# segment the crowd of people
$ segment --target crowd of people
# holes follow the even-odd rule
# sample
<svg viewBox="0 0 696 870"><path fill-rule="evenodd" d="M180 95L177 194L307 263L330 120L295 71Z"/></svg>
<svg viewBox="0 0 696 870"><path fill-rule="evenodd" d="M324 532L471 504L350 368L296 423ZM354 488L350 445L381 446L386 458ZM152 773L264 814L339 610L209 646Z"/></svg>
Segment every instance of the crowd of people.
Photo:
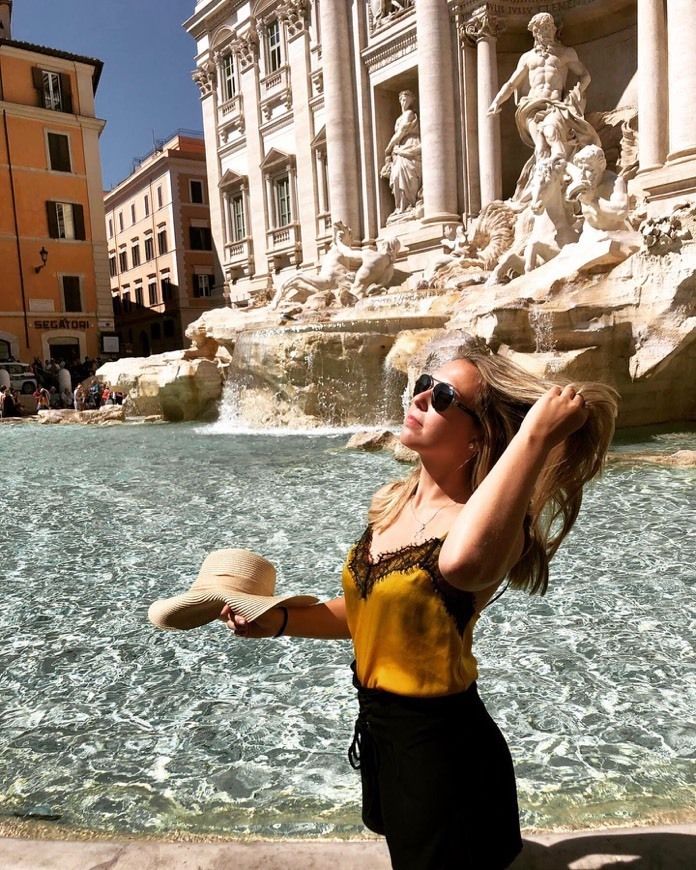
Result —
<svg viewBox="0 0 696 870"><path fill-rule="evenodd" d="M79 411L94 410L106 405L122 405L125 397L121 391L112 389L108 383L102 382L95 376L103 361L99 358L93 359L86 356L82 362L78 359L69 362L53 359L42 361L36 356L29 367L37 382L37 387L32 396L36 406L35 413L49 410L74 409ZM30 416L34 411L22 403L19 390L3 386L0 390L0 418ZM71 388L64 386L61 390L59 372L66 369L70 373Z"/></svg>

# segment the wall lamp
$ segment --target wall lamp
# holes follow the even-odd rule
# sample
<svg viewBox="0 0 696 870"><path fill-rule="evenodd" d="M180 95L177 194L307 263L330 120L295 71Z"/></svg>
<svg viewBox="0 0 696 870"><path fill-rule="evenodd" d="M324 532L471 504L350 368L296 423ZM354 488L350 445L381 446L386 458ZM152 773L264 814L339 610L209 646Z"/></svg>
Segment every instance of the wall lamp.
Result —
<svg viewBox="0 0 696 870"><path fill-rule="evenodd" d="M48 252L43 246L39 253L42 262L41 266L35 267L35 272L38 274L46 265L48 257Z"/></svg>

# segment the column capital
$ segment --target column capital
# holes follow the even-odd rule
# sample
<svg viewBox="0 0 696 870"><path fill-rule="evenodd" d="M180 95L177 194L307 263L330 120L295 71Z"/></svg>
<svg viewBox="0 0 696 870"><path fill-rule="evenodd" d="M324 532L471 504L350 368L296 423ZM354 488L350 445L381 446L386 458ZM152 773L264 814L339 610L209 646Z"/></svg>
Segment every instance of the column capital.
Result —
<svg viewBox="0 0 696 870"><path fill-rule="evenodd" d="M216 83L216 68L215 64L212 60L208 59L200 64L191 74L193 80L199 88L202 100L212 94Z"/></svg>
<svg viewBox="0 0 696 870"><path fill-rule="evenodd" d="M463 22L460 33L463 43L475 44L485 38L495 39L502 33L505 28L505 23L491 11L489 4L484 4L473 12L469 19Z"/></svg>
<svg viewBox="0 0 696 870"><path fill-rule="evenodd" d="M289 39L293 38L307 32L311 7L311 0L285 0L278 6L277 13L277 17L286 27Z"/></svg>
<svg viewBox="0 0 696 870"><path fill-rule="evenodd" d="M244 72L257 62L259 55L259 47L260 41L255 24L252 20L252 26L244 34L237 37L231 45L232 52L237 56L241 72Z"/></svg>

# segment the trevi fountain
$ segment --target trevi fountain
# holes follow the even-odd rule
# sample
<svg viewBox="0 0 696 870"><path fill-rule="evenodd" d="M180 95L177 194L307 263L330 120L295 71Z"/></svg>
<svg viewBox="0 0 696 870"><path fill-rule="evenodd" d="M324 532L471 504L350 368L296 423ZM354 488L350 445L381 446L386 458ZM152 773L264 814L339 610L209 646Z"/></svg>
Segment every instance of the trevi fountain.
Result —
<svg viewBox="0 0 696 870"><path fill-rule="evenodd" d="M8 639L2 650L3 724L1 815L9 819L79 830L165 835L358 836L359 784L344 759L354 714L345 642L236 642L218 625L187 633L158 633L145 621L148 602L187 588L205 553L221 546L248 546L278 565L281 590L335 596L345 553L360 531L371 491L405 470L390 453L346 451L347 432L369 428L396 430L408 386L433 348L454 347L471 335L527 368L561 379L606 381L621 393L617 438L606 475L588 494L577 529L554 561L549 594L542 600L507 594L476 630L485 699L509 740L518 771L522 818L525 828L582 828L656 821L693 821L693 609L693 470L668 464L675 451L693 457L696 408L696 202L692 188L657 198L641 183L640 138L655 135L630 104L586 114L585 105L595 74L557 34L557 21L543 11L527 16L529 45L502 86L491 89L478 115L492 123L513 99L515 131L527 154L509 197L489 200L476 215L442 223L431 245L415 245L424 211L425 133L413 87L394 89L398 110L374 180L391 196L389 213L373 245L364 245L340 213L320 265L307 269L286 266L246 298L206 313L188 328L189 349L105 364L99 375L127 393L127 423L115 427L23 426L2 429L8 535L0 619ZM375 27L400 4L370 3ZM146 416L179 424L142 425Z"/></svg>

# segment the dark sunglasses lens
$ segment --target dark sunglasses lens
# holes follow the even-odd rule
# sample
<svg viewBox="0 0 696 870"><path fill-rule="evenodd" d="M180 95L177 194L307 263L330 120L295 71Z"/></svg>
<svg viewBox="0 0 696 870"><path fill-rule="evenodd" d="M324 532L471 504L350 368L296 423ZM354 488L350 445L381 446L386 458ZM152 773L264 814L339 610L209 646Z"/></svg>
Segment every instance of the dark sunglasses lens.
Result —
<svg viewBox="0 0 696 870"><path fill-rule="evenodd" d="M437 383L434 388L431 395L431 400L433 408L440 413L445 411L451 405L454 400L455 396L453 388L449 384L441 383Z"/></svg>
<svg viewBox="0 0 696 870"><path fill-rule="evenodd" d="M428 375L423 375L419 376L414 386L413 396L417 396L425 392L431 388L433 383L432 378Z"/></svg>

